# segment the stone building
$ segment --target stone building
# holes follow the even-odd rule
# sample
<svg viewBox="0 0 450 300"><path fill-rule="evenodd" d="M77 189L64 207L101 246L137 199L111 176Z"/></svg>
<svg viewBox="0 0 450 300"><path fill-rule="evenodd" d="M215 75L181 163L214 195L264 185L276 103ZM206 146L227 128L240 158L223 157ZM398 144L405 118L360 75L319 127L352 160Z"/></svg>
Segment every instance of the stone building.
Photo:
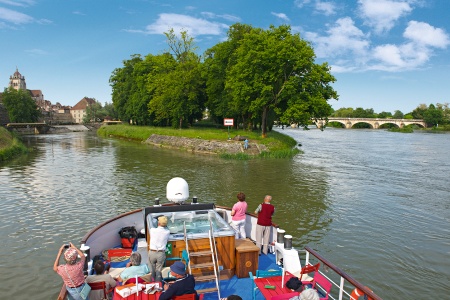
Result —
<svg viewBox="0 0 450 300"><path fill-rule="evenodd" d="M8 87L12 87L16 90L27 90L30 94L30 95L34 101L35 100L37 104L41 109L48 112L51 105L50 101L48 101L44 100L44 96L41 90L31 90L27 89L26 84L25 77L21 75L17 68L16 69L15 73L11 76L10 75L10 79ZM50 106L47 104L50 103Z"/></svg>
<svg viewBox="0 0 450 300"><path fill-rule="evenodd" d="M84 98L80 100L77 104L70 109L70 112L74 121L74 122L79 124L83 123L83 119L86 114L87 110L87 107L95 104L96 100L92 98L84 97Z"/></svg>

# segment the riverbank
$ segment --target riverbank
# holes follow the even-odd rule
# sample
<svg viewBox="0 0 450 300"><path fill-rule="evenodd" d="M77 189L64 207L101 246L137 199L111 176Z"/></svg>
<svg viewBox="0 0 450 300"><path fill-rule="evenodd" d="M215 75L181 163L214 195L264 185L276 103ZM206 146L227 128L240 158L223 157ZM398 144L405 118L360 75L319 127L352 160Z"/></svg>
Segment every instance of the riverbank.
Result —
<svg viewBox="0 0 450 300"><path fill-rule="evenodd" d="M120 138L138 141L160 147L173 148L196 153L214 154L224 158L241 159L248 159L257 157L264 158L290 158L301 152L296 146L296 141L290 137L274 131L269 132L267 138L262 138L259 132L252 132L241 130L214 128L197 128L181 129L165 128L146 126L134 126L122 124L123 125L105 125L98 129L97 134L104 137L111 137ZM248 149L244 149L244 140L248 138L249 144Z"/></svg>
<svg viewBox="0 0 450 300"><path fill-rule="evenodd" d="M20 141L16 136L3 127L0 127L0 161L5 161L10 159L14 157L28 152L28 150Z"/></svg>

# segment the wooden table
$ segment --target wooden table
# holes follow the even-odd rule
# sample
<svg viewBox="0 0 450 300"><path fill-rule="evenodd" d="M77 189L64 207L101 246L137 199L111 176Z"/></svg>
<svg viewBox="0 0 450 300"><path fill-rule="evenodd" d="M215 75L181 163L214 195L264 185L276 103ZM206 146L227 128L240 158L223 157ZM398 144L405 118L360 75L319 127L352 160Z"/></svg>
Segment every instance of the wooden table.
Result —
<svg viewBox="0 0 450 300"><path fill-rule="evenodd" d="M281 287L282 281L282 276L277 276L261 278L257 278L254 280L256 285L261 292L264 297L264 298L269 300L274 296L285 294L288 294L293 292L294 291L286 287L286 283L291 277L295 277L296 276L286 271L285 274L284 280L284 284L283 288ZM264 286L268 285L275 286L275 289L269 289Z"/></svg>

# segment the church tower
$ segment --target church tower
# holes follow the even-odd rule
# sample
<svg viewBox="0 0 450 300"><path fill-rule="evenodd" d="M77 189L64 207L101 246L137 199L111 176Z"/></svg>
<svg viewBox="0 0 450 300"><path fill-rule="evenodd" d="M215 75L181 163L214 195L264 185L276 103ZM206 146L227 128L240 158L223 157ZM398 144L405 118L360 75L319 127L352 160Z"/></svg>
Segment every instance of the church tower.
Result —
<svg viewBox="0 0 450 300"><path fill-rule="evenodd" d="M25 77L20 74L17 68L16 69L15 73L11 76L10 77L9 87L11 87L17 90L22 90L20 89L26 90L26 86Z"/></svg>

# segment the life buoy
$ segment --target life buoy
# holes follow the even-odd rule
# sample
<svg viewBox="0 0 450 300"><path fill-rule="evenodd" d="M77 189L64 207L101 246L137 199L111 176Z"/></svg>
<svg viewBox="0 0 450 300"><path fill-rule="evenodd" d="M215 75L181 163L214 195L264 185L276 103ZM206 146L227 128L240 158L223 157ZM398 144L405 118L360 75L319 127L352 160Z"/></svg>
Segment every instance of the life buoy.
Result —
<svg viewBox="0 0 450 300"><path fill-rule="evenodd" d="M350 300L358 300L360 296L361 297L366 296L366 294L364 292L357 288L355 288L352 292L350 296ZM373 300L373 299L369 297L365 297L364 299Z"/></svg>

